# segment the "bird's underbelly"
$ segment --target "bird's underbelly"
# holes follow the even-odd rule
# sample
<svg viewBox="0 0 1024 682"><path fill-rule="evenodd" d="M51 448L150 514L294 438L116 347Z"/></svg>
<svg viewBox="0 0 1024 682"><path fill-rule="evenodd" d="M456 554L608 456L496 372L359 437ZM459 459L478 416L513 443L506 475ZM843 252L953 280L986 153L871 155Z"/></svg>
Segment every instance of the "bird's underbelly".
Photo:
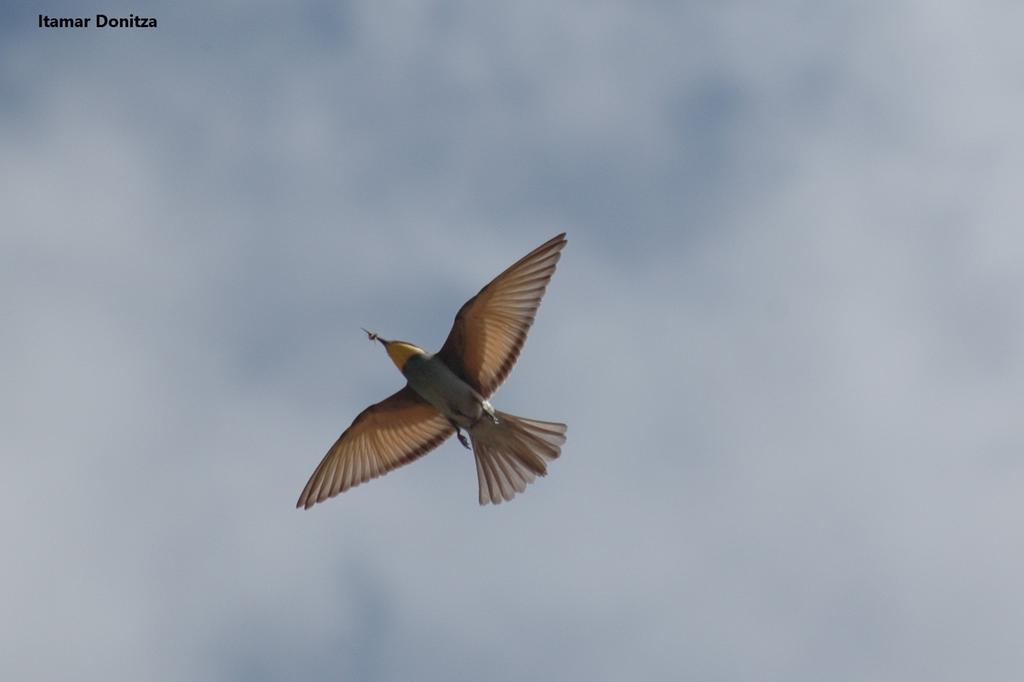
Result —
<svg viewBox="0 0 1024 682"><path fill-rule="evenodd" d="M480 419L484 410L484 400L476 391L453 372L439 359L434 356L418 356L409 359L402 370L410 385L423 399L461 427L468 429Z"/></svg>

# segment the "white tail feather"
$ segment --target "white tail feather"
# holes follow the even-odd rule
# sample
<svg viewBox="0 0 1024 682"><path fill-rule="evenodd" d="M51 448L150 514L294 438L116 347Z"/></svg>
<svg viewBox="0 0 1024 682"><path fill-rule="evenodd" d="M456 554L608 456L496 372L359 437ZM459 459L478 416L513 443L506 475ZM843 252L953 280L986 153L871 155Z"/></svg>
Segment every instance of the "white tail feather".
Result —
<svg viewBox="0 0 1024 682"><path fill-rule="evenodd" d="M523 492L528 484L534 481L536 476L545 476L547 471L546 464L560 455L560 447L565 441L566 425L523 418L496 411L497 424L484 417L470 431L477 467L480 505L511 500L516 494Z"/></svg>

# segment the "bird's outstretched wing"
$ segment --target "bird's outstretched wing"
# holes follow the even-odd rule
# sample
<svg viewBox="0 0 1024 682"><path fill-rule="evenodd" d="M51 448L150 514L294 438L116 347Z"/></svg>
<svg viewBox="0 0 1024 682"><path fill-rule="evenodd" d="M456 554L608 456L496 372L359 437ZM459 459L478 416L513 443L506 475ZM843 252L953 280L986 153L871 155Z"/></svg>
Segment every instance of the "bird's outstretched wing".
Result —
<svg viewBox="0 0 1024 682"><path fill-rule="evenodd" d="M518 358L541 301L567 240L562 233L535 249L499 275L462 306L457 315L452 329L445 343L437 355L457 374L486 398L492 394L507 376Z"/></svg>
<svg viewBox="0 0 1024 682"><path fill-rule="evenodd" d="M443 415L427 403L407 385L386 399L369 407L359 414L328 452L307 483L297 503L298 508L308 508L355 486L417 459L439 445L453 434L454 429Z"/></svg>

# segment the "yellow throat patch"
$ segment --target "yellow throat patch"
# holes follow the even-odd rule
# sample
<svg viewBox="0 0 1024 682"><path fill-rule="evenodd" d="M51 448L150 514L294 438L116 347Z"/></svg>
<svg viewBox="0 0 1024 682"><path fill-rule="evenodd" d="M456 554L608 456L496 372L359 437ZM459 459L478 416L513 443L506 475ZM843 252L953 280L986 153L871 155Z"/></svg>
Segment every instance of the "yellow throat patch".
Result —
<svg viewBox="0 0 1024 682"><path fill-rule="evenodd" d="M409 358L415 355L420 355L425 354L424 350L410 343L402 341L392 341L387 344L386 348L389 356L397 367L402 370Z"/></svg>

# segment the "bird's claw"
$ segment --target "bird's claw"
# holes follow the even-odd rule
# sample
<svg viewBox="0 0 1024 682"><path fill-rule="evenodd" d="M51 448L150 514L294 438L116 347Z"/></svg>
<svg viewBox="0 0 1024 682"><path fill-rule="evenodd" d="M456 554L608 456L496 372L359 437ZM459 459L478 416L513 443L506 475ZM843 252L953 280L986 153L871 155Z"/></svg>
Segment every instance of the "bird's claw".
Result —
<svg viewBox="0 0 1024 682"><path fill-rule="evenodd" d="M457 437L459 441L466 449L470 449L469 443L465 435L459 430L457 433Z"/></svg>

